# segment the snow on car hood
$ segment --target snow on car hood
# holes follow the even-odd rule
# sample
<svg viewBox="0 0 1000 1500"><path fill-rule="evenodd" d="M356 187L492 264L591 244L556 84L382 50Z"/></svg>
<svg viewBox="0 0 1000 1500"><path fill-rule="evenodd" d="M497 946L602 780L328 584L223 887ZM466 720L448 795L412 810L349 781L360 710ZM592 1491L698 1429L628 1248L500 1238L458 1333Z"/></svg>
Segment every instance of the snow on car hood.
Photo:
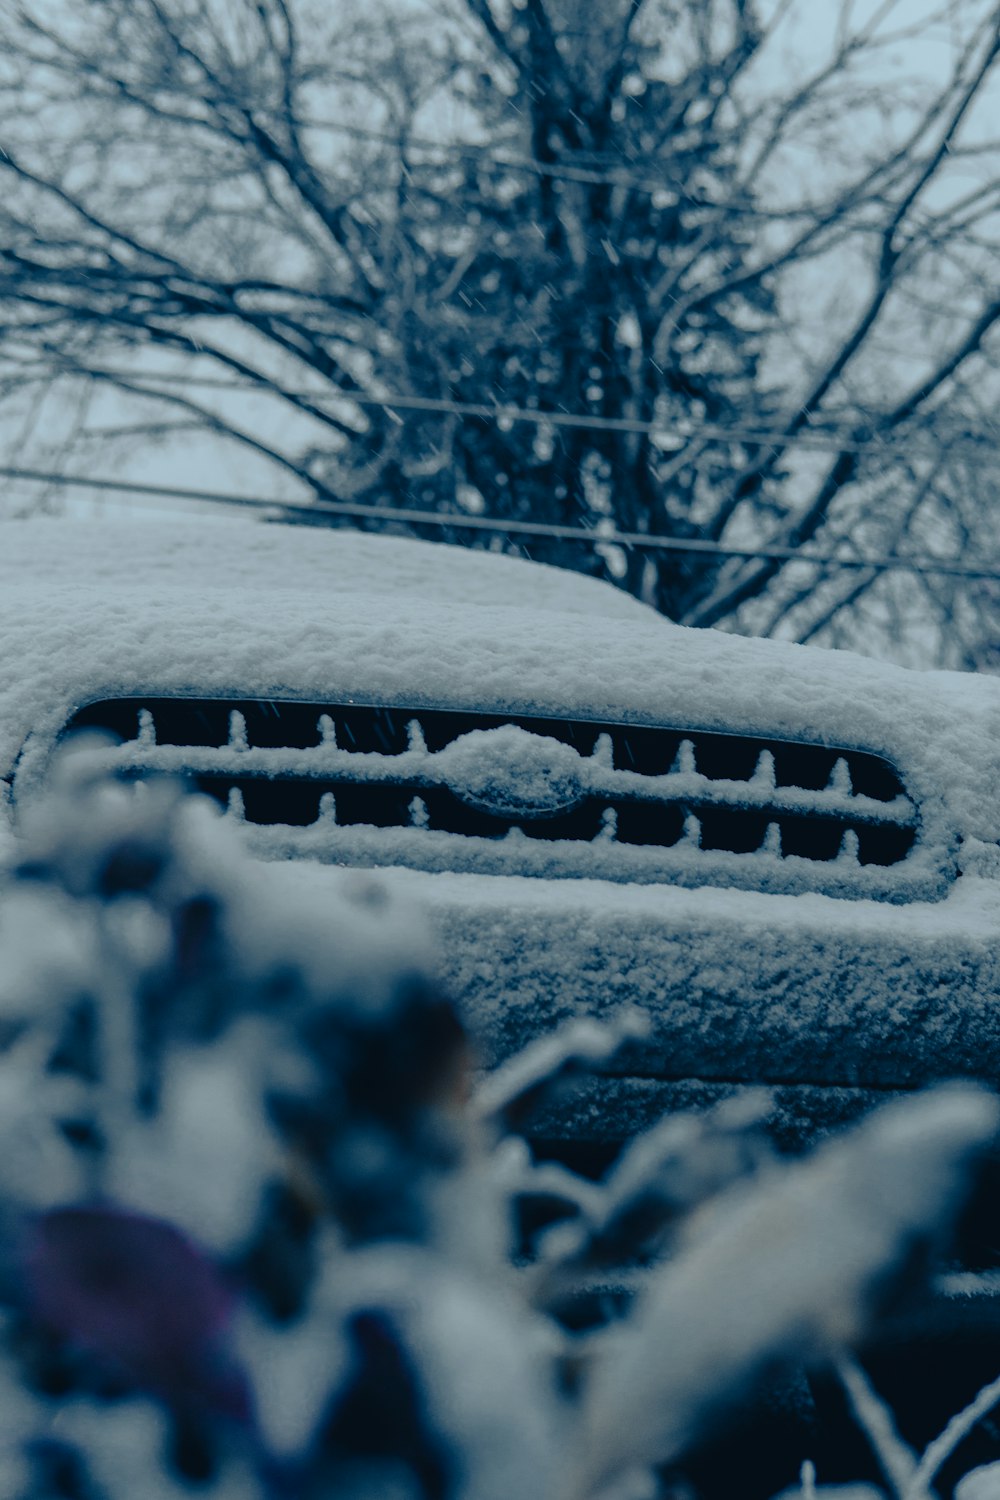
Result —
<svg viewBox="0 0 1000 1500"><path fill-rule="evenodd" d="M327 527L267 524L255 520L206 517L183 522L146 520L87 521L41 518L0 522L0 590L24 580L52 589L84 584L117 589L138 582L152 595L185 586L209 592L299 592L326 597L340 595L410 596L458 604L484 604L626 618L647 615L651 612L630 596L603 582L561 569L488 552Z"/></svg>
<svg viewBox="0 0 1000 1500"><path fill-rule="evenodd" d="M976 675L911 672L856 655L677 627L608 585L552 568L436 544L348 532L239 522L65 521L47 519L0 522L0 774L9 775L28 734L46 743L81 704L103 697L147 694L301 699L574 716L788 738L875 751L895 761L915 798L946 807L951 827L987 839L1000 839L1000 682Z"/></svg>

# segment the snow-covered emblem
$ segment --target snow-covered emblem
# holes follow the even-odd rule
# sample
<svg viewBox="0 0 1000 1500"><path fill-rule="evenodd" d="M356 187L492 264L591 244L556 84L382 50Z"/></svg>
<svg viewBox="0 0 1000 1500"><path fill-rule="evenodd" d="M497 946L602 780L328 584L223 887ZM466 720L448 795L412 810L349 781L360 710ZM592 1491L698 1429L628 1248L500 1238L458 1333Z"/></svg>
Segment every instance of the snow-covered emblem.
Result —
<svg viewBox="0 0 1000 1500"><path fill-rule="evenodd" d="M475 730L460 736L434 758L451 791L469 806L497 815L525 819L546 817L573 809L586 795L582 774L585 765L575 749L551 737L533 734L512 724L489 730Z"/></svg>

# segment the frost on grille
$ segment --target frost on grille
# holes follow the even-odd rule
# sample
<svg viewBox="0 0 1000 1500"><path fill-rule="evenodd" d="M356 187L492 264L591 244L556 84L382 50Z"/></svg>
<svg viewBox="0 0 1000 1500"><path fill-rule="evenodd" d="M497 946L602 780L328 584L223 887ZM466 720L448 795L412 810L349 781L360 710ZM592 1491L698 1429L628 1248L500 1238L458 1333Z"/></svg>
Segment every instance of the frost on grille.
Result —
<svg viewBox="0 0 1000 1500"><path fill-rule="evenodd" d="M109 729L121 742L108 754L124 775L181 772L251 828L260 852L277 857L295 855L356 864L400 864L435 870L734 885L769 890L812 890L904 900L916 893L918 813L893 766L877 755L859 750L692 730L451 711L255 700L122 699L90 704L75 715L65 730Z"/></svg>

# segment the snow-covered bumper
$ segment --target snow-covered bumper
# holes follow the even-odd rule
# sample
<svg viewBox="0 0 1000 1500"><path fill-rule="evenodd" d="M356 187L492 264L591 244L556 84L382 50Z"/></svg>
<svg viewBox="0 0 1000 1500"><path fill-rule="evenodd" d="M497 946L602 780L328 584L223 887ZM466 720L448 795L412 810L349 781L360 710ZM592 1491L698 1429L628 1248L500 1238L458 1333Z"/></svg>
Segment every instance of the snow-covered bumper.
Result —
<svg viewBox="0 0 1000 1500"><path fill-rule="evenodd" d="M970 875L960 878L945 901L904 905L722 890L627 886L595 881L550 882L390 871L379 876L427 910L438 938L444 982L462 1006L486 1067L574 1016L608 1017L627 1004L643 1007L652 1022L647 1039L630 1045L612 1072L570 1091L557 1114L536 1123L540 1134L609 1141L630 1135L671 1108L706 1104L745 1088L765 1085L773 1089L775 1132L789 1145L800 1143L895 1091L958 1075L1000 1083L1000 883ZM319 867L286 867L286 878L323 877Z"/></svg>

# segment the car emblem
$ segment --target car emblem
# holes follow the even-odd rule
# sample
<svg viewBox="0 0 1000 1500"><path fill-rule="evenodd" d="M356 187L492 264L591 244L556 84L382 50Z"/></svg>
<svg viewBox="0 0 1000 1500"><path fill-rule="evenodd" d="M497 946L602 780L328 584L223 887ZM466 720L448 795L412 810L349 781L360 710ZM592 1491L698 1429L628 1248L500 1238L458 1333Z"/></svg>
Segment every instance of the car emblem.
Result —
<svg viewBox="0 0 1000 1500"><path fill-rule="evenodd" d="M583 783L584 762L572 747L551 737L528 732L513 724L487 730L474 730L459 737L436 756L437 767L452 792L467 805L494 815L524 819L543 818L571 810L583 800L587 790Z"/></svg>

